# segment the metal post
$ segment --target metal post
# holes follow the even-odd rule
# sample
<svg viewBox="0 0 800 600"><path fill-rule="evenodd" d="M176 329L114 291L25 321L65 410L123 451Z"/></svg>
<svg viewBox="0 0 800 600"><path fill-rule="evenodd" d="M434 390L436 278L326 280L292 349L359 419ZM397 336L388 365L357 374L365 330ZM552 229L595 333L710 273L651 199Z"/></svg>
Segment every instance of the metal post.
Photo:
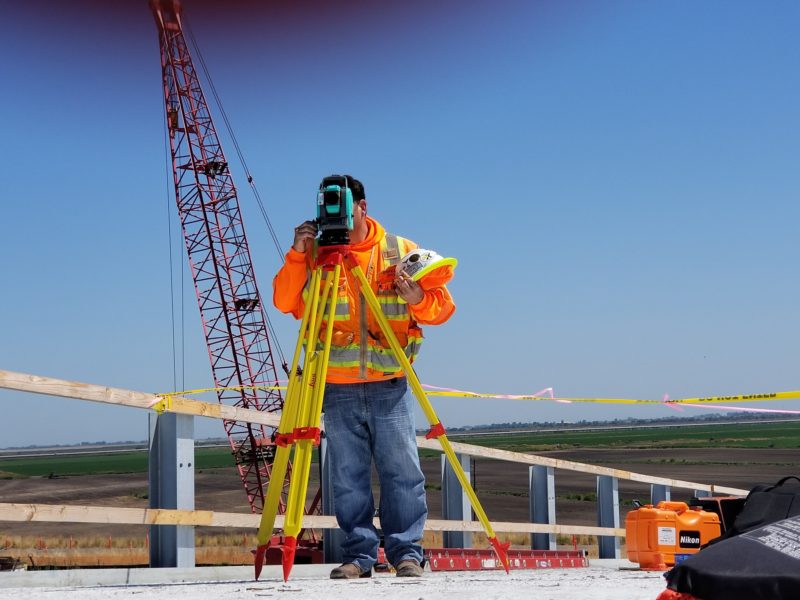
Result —
<svg viewBox="0 0 800 600"><path fill-rule="evenodd" d="M442 502L442 518L448 520L472 520L472 509L469 497L464 491L455 473L449 463L446 456L442 453L441 458ZM472 536L471 532L445 531L443 535L443 547L450 548L469 548L472 544ZM455 454L464 472L471 484L471 457L463 454Z"/></svg>
<svg viewBox="0 0 800 600"><path fill-rule="evenodd" d="M597 476L597 510L599 527L607 527L620 528L618 482L617 478L609 476ZM620 558L620 547L619 538L615 536L598 536L599 552L599 558Z"/></svg>
<svg viewBox="0 0 800 600"><path fill-rule="evenodd" d="M556 523L555 508L554 468L537 465L529 467L529 484L530 522L551 525ZM556 534L535 533L531 535L531 549L538 550L557 550Z"/></svg>
<svg viewBox="0 0 800 600"><path fill-rule="evenodd" d="M192 416L172 413L166 413L159 415L149 415L150 431L149 458L149 508L194 510L194 425ZM194 526L152 525L150 529L150 567L195 567Z"/></svg>
<svg viewBox="0 0 800 600"><path fill-rule="evenodd" d="M330 455L328 451L326 438L323 433L319 449L321 477L322 511L324 515L335 515L333 489L331 473ZM342 544L344 540L344 533L338 529L323 529L323 553L325 563L339 563L343 562Z"/></svg>
<svg viewBox="0 0 800 600"><path fill-rule="evenodd" d="M653 506L657 506L659 502L664 501L671 501L671 490L670 486L659 484L651 484L651 498L650 502Z"/></svg>

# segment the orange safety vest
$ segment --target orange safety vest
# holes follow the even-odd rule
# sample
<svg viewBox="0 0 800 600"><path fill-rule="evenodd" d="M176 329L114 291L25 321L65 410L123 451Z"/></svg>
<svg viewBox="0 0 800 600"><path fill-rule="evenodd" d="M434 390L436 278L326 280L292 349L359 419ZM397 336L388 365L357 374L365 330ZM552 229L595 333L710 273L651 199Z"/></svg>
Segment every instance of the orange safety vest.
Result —
<svg viewBox="0 0 800 600"><path fill-rule="evenodd" d="M401 302L394 289L390 278L385 285L380 285L381 273L393 265L397 265L404 255L417 247L412 241L386 233L379 223L368 217L368 238L351 248L381 306L382 310L406 355L412 361L417 357L423 337L420 325L436 325L447 321L455 311L455 305L446 285L452 276L452 269L428 275L419 282L426 294L419 304L411 306ZM338 292L335 296L336 305L333 325L332 344L326 381L334 383L348 383L389 379L403 375L402 371L380 329L379 324L359 292L356 279L343 270ZM315 257L312 251L301 254L290 248L286 256L286 262L273 279L273 302L278 309L299 319L303 312L309 286L309 270L315 268ZM323 336L316 346L321 349Z"/></svg>
<svg viewBox="0 0 800 600"><path fill-rule="evenodd" d="M328 381L342 383L364 380L381 380L402 375L402 370L380 328L379 322L372 313L361 294L356 278L343 270L336 301L334 328L328 366ZM402 301L391 286L379 286L379 276L385 270L399 263L402 256L416 248L415 243L388 232L373 250L365 274L395 335L409 360L413 362L418 354L423 338L422 331L410 315L408 305ZM326 326L323 322L316 349L322 349ZM309 281L303 292L303 300L307 301ZM329 310L330 299L323 314Z"/></svg>

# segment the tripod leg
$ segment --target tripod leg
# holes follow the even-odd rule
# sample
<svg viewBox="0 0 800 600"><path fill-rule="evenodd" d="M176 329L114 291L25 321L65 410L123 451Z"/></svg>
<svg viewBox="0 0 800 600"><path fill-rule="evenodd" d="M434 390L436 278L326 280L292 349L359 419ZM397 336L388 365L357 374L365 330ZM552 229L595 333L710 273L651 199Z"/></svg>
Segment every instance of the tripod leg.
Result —
<svg viewBox="0 0 800 600"><path fill-rule="evenodd" d="M304 389L296 426L292 433L295 446L293 474L290 485L284 527L285 540L282 558L284 581L288 580L294 561L297 537L302 527L310 468L314 447L319 445L320 421L327 368L331 345L336 307L336 298L332 292L338 289L341 267L338 263L332 272L328 273L320 307L320 313L314 333L317 339L326 301L330 298L324 342L322 351L314 351L308 364L306 372L310 374Z"/></svg>
<svg viewBox="0 0 800 600"><path fill-rule="evenodd" d="M362 270L356 263L351 269L351 273L355 275L359 283L359 287L389 344L392 351L405 373L409 383L431 427L430 431L426 437L436 437L439 441L445 454L486 533L488 538L507 573L510 569L507 554L508 544L503 544L498 541L491 525L451 446L444 429L423 389L419 380L380 306L380 304Z"/></svg>
<svg viewBox="0 0 800 600"><path fill-rule="evenodd" d="M310 354L317 338L312 335L316 321L317 302L321 280L321 270L315 270L312 274L309 299L305 306L291 367L283 409L276 437L276 451L257 535L258 544L255 553L255 577L257 581L263 566L266 552L269 546L279 505L292 447L291 435L297 423L305 374L307 370L298 375L298 367L302 348L306 346L306 357Z"/></svg>

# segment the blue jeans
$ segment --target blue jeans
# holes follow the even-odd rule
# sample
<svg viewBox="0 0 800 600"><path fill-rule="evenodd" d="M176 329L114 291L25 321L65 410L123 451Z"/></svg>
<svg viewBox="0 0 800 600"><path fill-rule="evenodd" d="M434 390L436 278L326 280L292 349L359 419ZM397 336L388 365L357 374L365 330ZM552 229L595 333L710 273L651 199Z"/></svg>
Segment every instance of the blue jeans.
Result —
<svg viewBox="0 0 800 600"><path fill-rule="evenodd" d="M350 384L326 384L323 406L337 522L346 536L342 546L345 563L355 563L363 570L371 569L376 561L379 542L378 534L372 522L375 510L371 484L372 474L371 466L373 458L380 483L379 515L387 559L393 566L406 559L423 560L420 542L427 513L424 480L416 447L413 408L414 399L404 377L386 381Z"/></svg>

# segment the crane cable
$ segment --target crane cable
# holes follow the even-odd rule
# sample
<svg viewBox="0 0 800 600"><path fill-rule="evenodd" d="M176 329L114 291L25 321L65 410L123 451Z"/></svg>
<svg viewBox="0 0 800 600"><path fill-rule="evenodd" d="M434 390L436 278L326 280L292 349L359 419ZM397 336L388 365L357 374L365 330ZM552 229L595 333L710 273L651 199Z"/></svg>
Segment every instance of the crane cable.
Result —
<svg viewBox="0 0 800 600"><path fill-rule="evenodd" d="M276 233L268 216L252 175L248 167L241 149L208 69L206 63L189 25L184 18L183 24L193 47L195 54L198 58L205 77L216 103L218 109L224 121L226 129L235 149L237 155L242 166L261 213L281 261L285 262L284 253L281 247ZM262 310L269 333L276 346L280 360L284 370L288 369L286 360L270 318L262 304Z"/></svg>
<svg viewBox="0 0 800 600"><path fill-rule="evenodd" d="M173 389L178 391L177 374L177 357L176 340L174 274L173 240L172 221L172 203L170 185L169 181L170 177L170 152L168 140L168 126L165 118L164 126L165 178L167 219L168 231L169 261L169 271L171 310L170 309L172 353ZM183 303L182 301L180 306L181 316L181 322L183 322ZM181 362L182 370L184 364L183 345L182 346ZM181 281L182 283L183 268L181 268ZM183 377L182 378L181 388L184 384ZM183 335L183 330L181 327L181 335Z"/></svg>
<svg viewBox="0 0 800 600"><path fill-rule="evenodd" d="M167 172L165 180L166 188L166 201L167 213L168 235L169 257L169 275L171 306L170 314L171 318L172 358L173 384L173 389L177 390L176 346L175 339L175 320L173 264L173 241L169 181L169 173ZM165 122L164 133L164 139L165 153L168 152L167 147L167 127ZM169 168L165 160L165 165L167 169Z"/></svg>
<svg viewBox="0 0 800 600"><path fill-rule="evenodd" d="M228 133L234 146L237 155L244 169L247 179L253 192L274 244L281 260L284 260L284 254L275 231L269 218L251 172L248 167L227 115L212 79L206 64L204 58L189 26L185 23L185 28L188 33L191 42L195 53L198 58L204 74L224 122Z"/></svg>

